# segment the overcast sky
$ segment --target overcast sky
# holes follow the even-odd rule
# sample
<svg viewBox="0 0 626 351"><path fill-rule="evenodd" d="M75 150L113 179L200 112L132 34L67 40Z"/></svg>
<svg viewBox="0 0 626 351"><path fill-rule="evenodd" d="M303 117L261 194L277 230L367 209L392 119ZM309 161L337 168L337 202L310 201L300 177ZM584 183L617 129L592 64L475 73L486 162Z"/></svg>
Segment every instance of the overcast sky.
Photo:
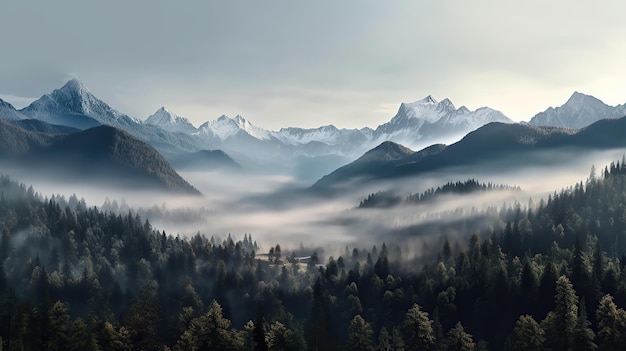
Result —
<svg viewBox="0 0 626 351"><path fill-rule="evenodd" d="M339 127L374 127L391 119L401 102L416 101L430 94L439 101L448 96L457 106L465 105L472 110L485 105L499 110L514 120L526 120L550 106L562 105L574 90L593 95L611 105L626 103L626 1L461 1L277 0L169 1L147 0L102 1L70 0L49 1L3 0L1 12L0 97L21 107L74 77L80 79L95 95L122 112L143 120L162 105L176 113L187 117L196 125L224 114L233 116L239 113L258 126L273 129L289 126L313 127L332 123Z"/></svg>

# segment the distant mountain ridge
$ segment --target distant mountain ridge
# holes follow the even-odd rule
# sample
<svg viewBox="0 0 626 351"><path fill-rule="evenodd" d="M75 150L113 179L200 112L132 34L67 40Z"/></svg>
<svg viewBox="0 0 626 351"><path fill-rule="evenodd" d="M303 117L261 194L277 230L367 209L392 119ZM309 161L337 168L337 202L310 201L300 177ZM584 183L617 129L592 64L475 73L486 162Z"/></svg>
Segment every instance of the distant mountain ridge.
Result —
<svg viewBox="0 0 626 351"><path fill-rule="evenodd" d="M280 144L296 147L300 146L305 153L308 149L307 145L314 143L320 143L328 146L327 150L343 155L353 155L375 145L383 141L405 142L409 144L422 143L428 140L435 140L452 136L461 136L487 123L494 122L515 123L500 112L486 107L471 111L464 106L457 110L448 98L438 102L430 96L412 103L402 103L396 115L388 122L379 126L374 130L370 128L354 129L339 129L332 125L323 126L309 129L289 127L274 131L269 131L254 125L240 115L230 118L224 115L213 121L206 122L198 128L200 134L216 138L222 141L239 137L251 137L260 141L273 142Z"/></svg>
<svg viewBox="0 0 626 351"><path fill-rule="evenodd" d="M563 128L578 129L586 127L602 119L614 119L626 116L626 103L621 105L613 106L609 106L593 96L583 94L575 91L564 105L555 108L551 107L542 112L535 115L527 124L537 126L550 126Z"/></svg>
<svg viewBox="0 0 626 351"><path fill-rule="evenodd" d="M448 98L438 102L430 96L415 102L401 104L397 114L387 123L380 125L374 130L369 128L355 129L339 129L332 125L315 128L283 128L277 131L270 131L256 126L241 116L231 118L224 116L204 123L196 129L186 118L177 115L162 107L143 122L119 112L97 98L78 79L72 79L62 87L42 97L18 112L29 117L52 123L84 129L98 125L109 125L123 129L143 139L167 154L172 154L219 148L240 155L249 155L257 152L291 154L295 157L300 156L314 157L326 155L337 155L353 157L383 141L389 140L407 144L420 143L456 134L460 136L486 123L494 121L513 122L500 112L487 108L471 111L463 106L457 110ZM188 135L185 140L176 134ZM158 131L149 127L163 129Z"/></svg>
<svg viewBox="0 0 626 351"><path fill-rule="evenodd" d="M352 160L385 141L391 141L415 149L421 148L425 145L457 140L466 134L491 122L514 123L501 112L487 107L482 107L473 111L464 106L458 108L448 99L437 101L431 96L409 103L402 103L393 118L375 128L343 129L330 125L313 128L301 128L289 127L274 131L264 129L255 125L240 115L231 118L224 115L195 127L189 120L162 107L144 121L129 116L116 110L97 98L78 79L72 79L60 88L42 97L20 111L0 100L0 117L8 120L37 119L53 124L83 129L101 125L109 125L124 130L148 143L169 159L203 150L223 150L245 168L285 170L298 174L305 172L311 175L312 166L324 158L333 157L337 160L343 159ZM608 106L593 97L575 92L565 105L547 110L535 116L528 124L538 126L555 126L574 129L583 127L603 118L618 118L626 114L626 104L613 107Z"/></svg>
<svg viewBox="0 0 626 351"><path fill-rule="evenodd" d="M626 148L626 139L623 134L626 129L626 117L618 119L609 119L601 120L585 128L578 130L550 127L539 127L519 124L491 123L469 133L461 140L451 145L434 145L415 153L408 152L406 157L397 159L391 152L389 157L378 157L372 160L367 160L366 156L377 149L371 150L360 159L340 168L321 178L313 185L312 189L329 190L336 186L357 180L362 181L390 179L417 175L446 168L463 166L472 167L488 162L501 168L522 165L527 158L535 157L535 152L550 150L564 150L568 148L574 150L574 155L579 155L582 151L618 148ZM397 150L402 145L395 145Z"/></svg>

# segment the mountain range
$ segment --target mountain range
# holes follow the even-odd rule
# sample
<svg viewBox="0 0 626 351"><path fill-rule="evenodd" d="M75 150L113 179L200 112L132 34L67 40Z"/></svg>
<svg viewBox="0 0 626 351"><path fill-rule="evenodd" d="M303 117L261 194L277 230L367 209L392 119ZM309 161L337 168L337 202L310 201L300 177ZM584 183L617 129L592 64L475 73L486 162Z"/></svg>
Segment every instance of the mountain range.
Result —
<svg viewBox="0 0 626 351"><path fill-rule="evenodd" d="M312 189L321 190L333 190L341 185L414 176L453 167L469 167L473 169L484 166L488 163L502 169L508 169L537 163L542 152L549 151L569 151L571 156L578 157L589 150L602 150L618 148L626 148L626 139L623 134L626 129L626 116L618 119L604 119L580 130L552 127L540 127L522 124L508 124L496 122L490 123L467 134L462 140L450 145L436 144L417 152L392 142L386 142L371 150L355 161L338 169L322 178L313 185ZM559 163L559 159L550 159L554 166Z"/></svg>
<svg viewBox="0 0 626 351"><path fill-rule="evenodd" d="M382 168L387 168L390 162L394 163L394 170L404 160L411 160L411 166L399 167L405 170L422 163L415 160L430 159L433 154L464 154L468 151L454 145L466 145L467 140L472 140L471 149L483 144L485 155L462 156L460 161L490 155L494 151L508 150L515 145L507 144L513 140L516 147L535 145L546 135L569 135L571 131L531 128L548 126L577 130L605 118L614 119L626 115L626 105L609 106L594 97L575 92L563 106L548 109L534 116L528 123L516 124L499 111L484 106L473 111L463 106L456 108L448 98L438 101L429 96L411 103L402 103L391 120L375 128L343 129L330 125L307 129L288 127L273 131L256 126L242 116L229 117L224 115L195 127L188 119L161 107L144 121L119 112L95 96L79 80L73 79L19 111L0 99L0 118L13 122L26 131L47 134L74 134L78 131L101 126L110 126L126 132L152 146L176 167L223 167L232 170L242 168L272 172L289 172L301 179L314 180L328 174L318 185L326 182L354 167L368 168L365 164L376 163ZM436 144L446 140L457 140L472 131L459 143L448 146ZM432 146L414 153L410 150L432 144ZM24 143L17 141L18 145L31 145L32 140ZM375 149L349 164L371 148ZM488 125L489 133L480 127ZM484 139L474 139L481 134Z"/></svg>
<svg viewBox="0 0 626 351"><path fill-rule="evenodd" d="M161 107L144 121L129 116L116 110L95 96L78 79L72 79L63 86L40 98L21 110L17 110L4 101L0 106L0 117L11 120L36 119L52 124L68 126L82 130L101 125L107 125L122 129L147 142L168 158L187 153L210 149L221 149L238 160L240 164L249 165L253 168L263 165L271 168L301 165L306 168L309 160L313 163L317 162L317 158L333 156L342 162L348 162L383 141L389 140L399 142L414 147L454 136L459 137L480 126L493 121L513 123L500 112L486 107L473 111L463 107L456 109L449 99L438 102L430 96L412 103L402 103L396 115L388 122L375 128L341 129L331 125L308 129L288 127L273 132L256 126L242 116L229 117L225 116L204 123L197 128L189 120Z"/></svg>

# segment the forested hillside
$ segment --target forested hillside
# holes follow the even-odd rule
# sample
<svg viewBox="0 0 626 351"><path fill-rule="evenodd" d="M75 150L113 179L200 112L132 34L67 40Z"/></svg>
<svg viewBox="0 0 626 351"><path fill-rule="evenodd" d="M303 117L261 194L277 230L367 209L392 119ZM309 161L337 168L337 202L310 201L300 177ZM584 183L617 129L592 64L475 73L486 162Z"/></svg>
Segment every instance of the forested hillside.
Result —
<svg viewBox="0 0 626 351"><path fill-rule="evenodd" d="M425 204L432 203L443 196L448 195L463 195L475 193L495 191L522 191L519 187L504 185L500 185L489 183L481 183L474 179L469 179L465 181L449 182L436 188L431 188L421 193L416 193L403 197L393 192L387 191L381 191L368 195L368 197L361 201L358 208L385 208L392 207L403 204L407 205L414 204Z"/></svg>
<svg viewBox="0 0 626 351"><path fill-rule="evenodd" d="M431 255L421 256L401 241L382 243L371 248L345 247L341 256L331 257L320 249L281 250L280 242L261 251L248 233L238 242L229 235L224 241L199 234L186 239L157 230L149 222L131 213L119 214L90 207L74 197L67 202L43 198L32 189L4 177L0 179L0 264L0 334L3 350L435 350L539 350L543 349L620 350L626 342L626 167L623 160L594 174L587 180L554 194L525 210L521 205L501 208L489 231L466 233L467 242L447 241Z"/></svg>

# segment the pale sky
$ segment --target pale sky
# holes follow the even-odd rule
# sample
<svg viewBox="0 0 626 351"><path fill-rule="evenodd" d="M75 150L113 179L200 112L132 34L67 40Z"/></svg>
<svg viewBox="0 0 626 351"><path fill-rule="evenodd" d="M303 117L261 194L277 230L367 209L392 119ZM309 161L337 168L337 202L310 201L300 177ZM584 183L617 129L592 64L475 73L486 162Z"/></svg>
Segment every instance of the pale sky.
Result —
<svg viewBox="0 0 626 351"><path fill-rule="evenodd" d="M611 105L626 103L626 1L497 1L475 0L471 1L277 0L172 1L158 0L58 1L2 0L1 12L0 97L18 108L64 84L69 78L79 78L94 94L121 112L143 120L163 105L197 125L225 114L231 117L239 113L258 126L271 129L290 126L313 127L329 124L347 128L374 127L391 119L401 102L415 101L431 94L436 99L450 98L457 107L464 105L471 109L489 105L515 120L527 120L547 107L562 105L574 91L590 94Z"/></svg>

